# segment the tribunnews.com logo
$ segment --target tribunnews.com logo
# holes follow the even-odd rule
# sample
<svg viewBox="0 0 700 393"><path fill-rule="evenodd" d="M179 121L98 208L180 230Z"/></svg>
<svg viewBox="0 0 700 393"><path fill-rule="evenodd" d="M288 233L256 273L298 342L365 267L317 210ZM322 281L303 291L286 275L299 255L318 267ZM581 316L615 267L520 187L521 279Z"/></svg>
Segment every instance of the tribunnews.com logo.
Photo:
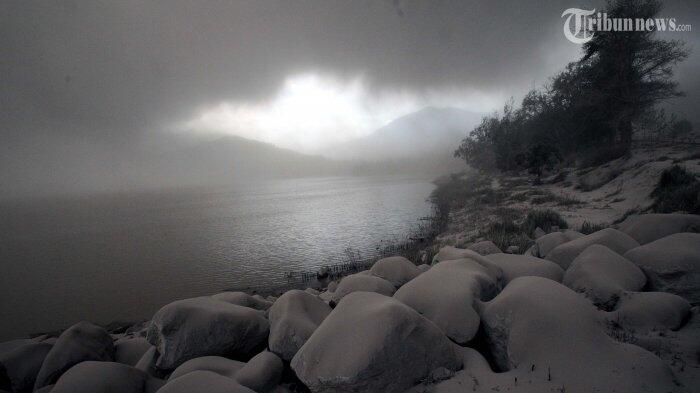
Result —
<svg viewBox="0 0 700 393"><path fill-rule="evenodd" d="M618 31L622 32L637 31L654 31L687 32L691 31L691 24L679 24L675 18L611 18L605 13L596 13L595 9L591 10L584 10L576 8L569 8L563 12L562 17L566 17L563 30L565 35L568 40L576 44L583 44L591 40L597 31Z"/></svg>

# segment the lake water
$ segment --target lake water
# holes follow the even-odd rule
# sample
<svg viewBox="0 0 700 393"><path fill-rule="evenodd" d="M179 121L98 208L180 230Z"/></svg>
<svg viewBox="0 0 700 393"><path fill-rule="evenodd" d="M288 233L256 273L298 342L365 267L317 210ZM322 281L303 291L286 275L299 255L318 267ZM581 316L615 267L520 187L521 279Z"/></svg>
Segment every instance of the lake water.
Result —
<svg viewBox="0 0 700 393"><path fill-rule="evenodd" d="M340 256L347 247L367 251L381 243L404 237L416 226L419 218L430 214L432 208L427 199L434 186L429 181L400 178L317 178L268 181L227 189L200 189L0 202L0 340L66 327L82 319L100 323L149 317L161 306L176 299L214 293L222 289L250 285L274 285L284 282L286 271L316 270L334 256Z"/></svg>

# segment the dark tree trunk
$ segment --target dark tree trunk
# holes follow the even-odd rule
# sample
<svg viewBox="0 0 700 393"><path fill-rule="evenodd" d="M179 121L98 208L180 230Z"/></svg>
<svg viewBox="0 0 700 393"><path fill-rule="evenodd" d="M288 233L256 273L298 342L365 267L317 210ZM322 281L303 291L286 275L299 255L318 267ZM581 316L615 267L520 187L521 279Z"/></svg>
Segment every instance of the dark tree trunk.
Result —
<svg viewBox="0 0 700 393"><path fill-rule="evenodd" d="M631 119L626 117L621 120L619 124L618 129L620 140L621 145L628 151L630 150L632 141L632 126Z"/></svg>

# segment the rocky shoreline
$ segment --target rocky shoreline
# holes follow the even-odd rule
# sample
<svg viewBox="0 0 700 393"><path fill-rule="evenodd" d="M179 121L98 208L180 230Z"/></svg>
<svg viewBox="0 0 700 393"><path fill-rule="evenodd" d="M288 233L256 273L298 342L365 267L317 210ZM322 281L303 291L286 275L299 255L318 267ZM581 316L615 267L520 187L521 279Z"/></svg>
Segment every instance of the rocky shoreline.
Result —
<svg viewBox="0 0 700 393"><path fill-rule="evenodd" d="M115 324L107 328L83 321L62 332L0 343L0 392L122 392L126 393L221 392L505 392L691 392L700 380L700 216L689 214L631 214L618 224L581 232L550 223L530 229L527 221L515 221L524 234L506 235L490 230L495 214L479 211L478 199L498 210L493 193L514 179L493 179L457 198L442 186L442 202L459 200L463 207L450 207L450 224L433 244L426 244L417 262L401 256L384 257L363 270L335 280L320 280L317 288L292 289L273 297L234 291L176 301L162 307L149 321L129 326ZM499 199L506 205L524 190L514 187ZM463 220L466 209L476 220L455 230L455 220Z"/></svg>

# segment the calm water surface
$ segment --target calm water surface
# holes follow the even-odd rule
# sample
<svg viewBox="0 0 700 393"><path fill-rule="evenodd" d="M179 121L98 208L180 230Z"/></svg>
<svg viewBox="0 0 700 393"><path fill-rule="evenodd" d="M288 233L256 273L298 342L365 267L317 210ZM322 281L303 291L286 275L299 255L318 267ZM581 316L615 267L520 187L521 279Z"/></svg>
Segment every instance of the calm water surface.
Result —
<svg viewBox="0 0 700 393"><path fill-rule="evenodd" d="M284 272L312 269L327 263L329 257L341 255L346 247L369 251L382 241L390 241L404 236L432 209L427 199L434 186L429 181L397 178L318 178L268 181L229 189L201 189L4 202L0 204L0 340L65 327L79 320L90 320L101 323L150 317L159 307L175 299L214 293L224 288L284 283Z"/></svg>

